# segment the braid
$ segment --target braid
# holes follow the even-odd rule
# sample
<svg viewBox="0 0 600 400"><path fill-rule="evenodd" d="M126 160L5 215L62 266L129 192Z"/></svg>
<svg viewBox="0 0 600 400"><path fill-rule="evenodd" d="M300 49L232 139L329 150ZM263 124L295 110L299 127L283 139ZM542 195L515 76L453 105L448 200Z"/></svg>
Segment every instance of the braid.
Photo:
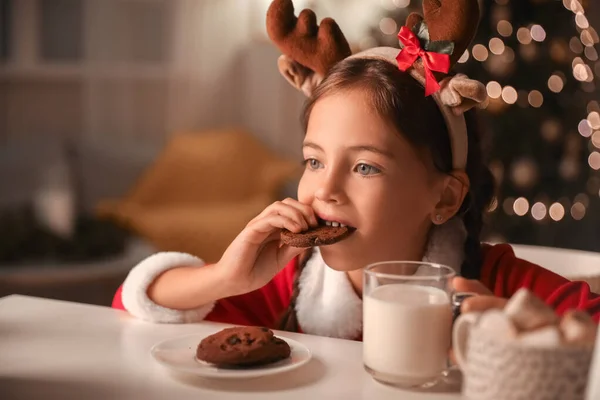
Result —
<svg viewBox="0 0 600 400"><path fill-rule="evenodd" d="M290 332L298 332L299 326L295 309L296 301L298 297L300 288L299 287L300 279L302 272L312 255L312 248L302 254L299 259L298 267L295 274L290 302L288 307L283 314L280 320L278 329Z"/></svg>
<svg viewBox="0 0 600 400"><path fill-rule="evenodd" d="M462 266L462 276L468 279L479 279L482 262L482 257L480 237L484 221L484 217L494 196L495 184L493 175L483 160L483 152L481 140L481 128L474 112L470 111L465 114L469 135L469 152L466 171L469 177L471 189L461 208L462 217L467 233L467 237L464 246L465 259Z"/></svg>

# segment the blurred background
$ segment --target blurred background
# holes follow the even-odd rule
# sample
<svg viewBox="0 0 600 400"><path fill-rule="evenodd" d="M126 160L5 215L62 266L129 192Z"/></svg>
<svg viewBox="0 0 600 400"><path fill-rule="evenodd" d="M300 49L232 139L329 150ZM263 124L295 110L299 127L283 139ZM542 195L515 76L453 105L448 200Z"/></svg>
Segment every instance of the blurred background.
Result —
<svg viewBox="0 0 600 400"><path fill-rule="evenodd" d="M131 266L156 250L186 251L213 262L247 222L273 200L295 195L302 137L298 116L304 99L281 78L275 65L279 53L266 38L264 17L270 0L0 0L0 296L18 293L106 305ZM488 129L490 165L500 185L485 234L485 240L600 252L600 63L598 55L600 2L587 0L481 0L482 16L478 35L456 69L484 82L492 101L481 114ZM355 51L381 45L398 46L396 34L409 12L421 10L420 0L295 0L295 8L311 7L321 19L327 15L337 20Z"/></svg>

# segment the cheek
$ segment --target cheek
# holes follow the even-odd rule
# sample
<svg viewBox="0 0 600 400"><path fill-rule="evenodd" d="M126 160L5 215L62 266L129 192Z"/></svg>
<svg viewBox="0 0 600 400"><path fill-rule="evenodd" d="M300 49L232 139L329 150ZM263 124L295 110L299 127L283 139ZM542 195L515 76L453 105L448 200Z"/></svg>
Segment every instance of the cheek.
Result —
<svg viewBox="0 0 600 400"><path fill-rule="evenodd" d="M304 172L299 182L297 191L298 201L305 204L309 204L313 202L312 201L314 195L314 191L311 187L310 181L307 176L306 172Z"/></svg>
<svg viewBox="0 0 600 400"><path fill-rule="evenodd" d="M402 179L392 183L387 184L377 190L369 191L368 196L364 190L361 200L357 207L362 210L367 218L367 223L373 223L380 227L385 226L387 230L391 229L394 230L406 228L411 229L419 226L426 220L433 209L433 205L431 191L424 182L417 182L411 179Z"/></svg>

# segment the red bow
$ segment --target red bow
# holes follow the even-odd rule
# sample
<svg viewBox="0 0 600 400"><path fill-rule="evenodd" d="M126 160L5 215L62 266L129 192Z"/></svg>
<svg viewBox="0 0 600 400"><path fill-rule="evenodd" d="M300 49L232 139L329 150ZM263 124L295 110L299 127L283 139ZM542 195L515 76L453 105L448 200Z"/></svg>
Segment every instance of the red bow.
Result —
<svg viewBox="0 0 600 400"><path fill-rule="evenodd" d="M403 26L399 32L398 37L404 46L396 58L400 70L405 71L412 66L419 57L421 58L424 66L426 80L425 95L428 96L436 92L440 87L434 76L432 71L448 73L450 66L450 59L448 54L445 54L425 51L421 46L418 37L407 27Z"/></svg>

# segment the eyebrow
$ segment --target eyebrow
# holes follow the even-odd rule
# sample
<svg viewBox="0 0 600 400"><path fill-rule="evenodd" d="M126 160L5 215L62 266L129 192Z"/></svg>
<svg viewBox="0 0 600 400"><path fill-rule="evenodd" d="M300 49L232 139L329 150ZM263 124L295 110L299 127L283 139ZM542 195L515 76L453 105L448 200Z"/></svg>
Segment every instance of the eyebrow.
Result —
<svg viewBox="0 0 600 400"><path fill-rule="evenodd" d="M394 157L392 153L382 149L373 146L367 145L358 145L354 146L351 146L346 149L350 150L355 152L366 151L382 155L389 158L393 159ZM307 147L315 149L319 151L324 152L322 147L313 142L304 142L302 147Z"/></svg>

